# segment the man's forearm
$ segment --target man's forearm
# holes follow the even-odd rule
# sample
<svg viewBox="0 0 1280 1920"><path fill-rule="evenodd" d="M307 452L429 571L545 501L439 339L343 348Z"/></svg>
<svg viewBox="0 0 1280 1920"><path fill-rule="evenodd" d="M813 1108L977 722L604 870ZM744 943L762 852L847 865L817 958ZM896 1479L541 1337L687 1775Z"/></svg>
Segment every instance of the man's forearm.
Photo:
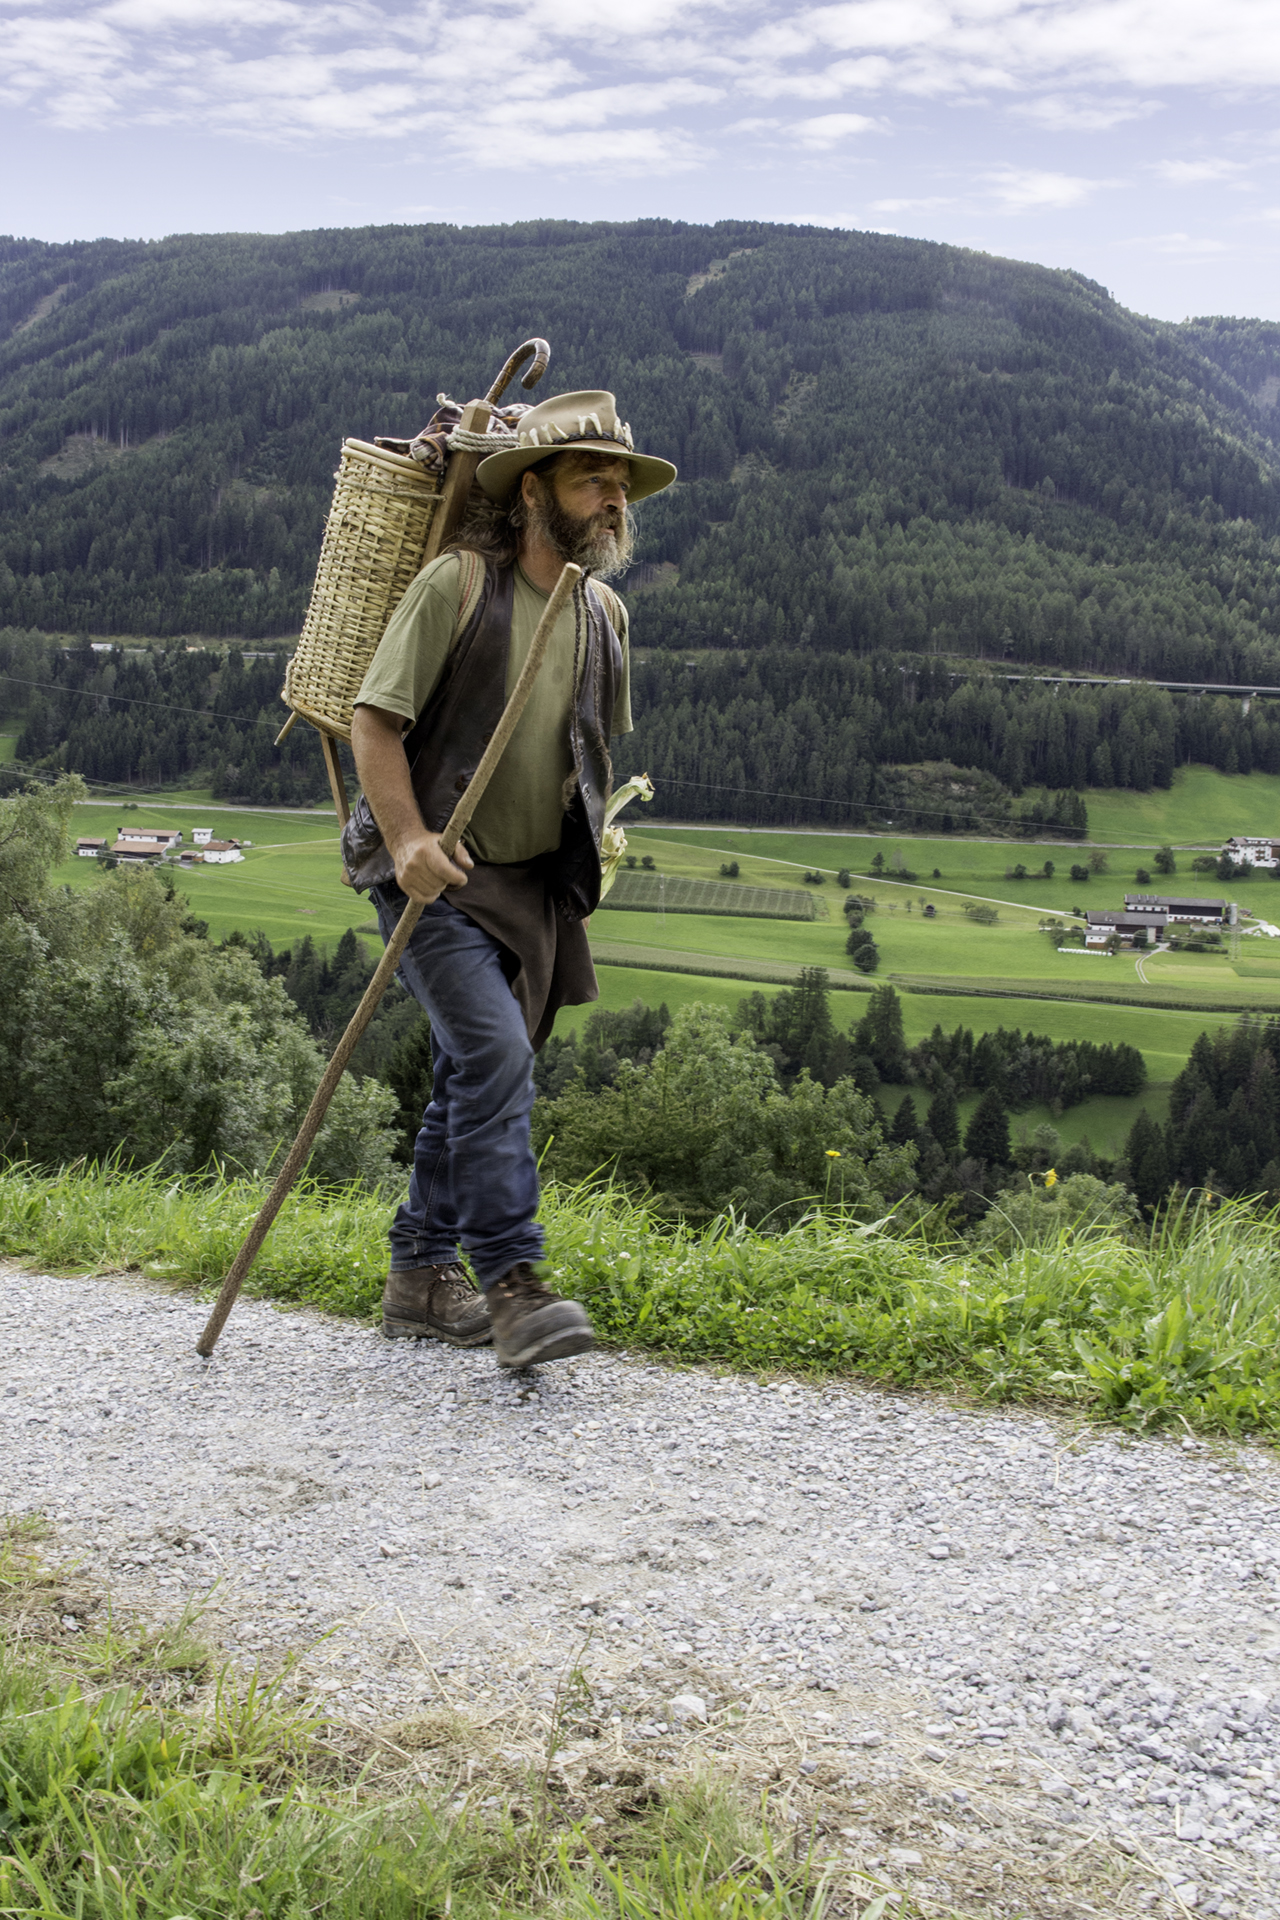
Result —
<svg viewBox="0 0 1280 1920"><path fill-rule="evenodd" d="M394 856L405 840L415 838L425 830L414 794L409 766L402 744L400 718L358 705L353 716L351 740L359 780L387 847Z"/></svg>
<svg viewBox="0 0 1280 1920"><path fill-rule="evenodd" d="M401 718L377 708L357 706L353 715L352 746L361 785L387 847L395 862L397 882L411 898L430 901L446 888L466 885L466 871L473 863L465 848L460 846L452 860L442 852L439 835L428 831L421 817L401 737Z"/></svg>

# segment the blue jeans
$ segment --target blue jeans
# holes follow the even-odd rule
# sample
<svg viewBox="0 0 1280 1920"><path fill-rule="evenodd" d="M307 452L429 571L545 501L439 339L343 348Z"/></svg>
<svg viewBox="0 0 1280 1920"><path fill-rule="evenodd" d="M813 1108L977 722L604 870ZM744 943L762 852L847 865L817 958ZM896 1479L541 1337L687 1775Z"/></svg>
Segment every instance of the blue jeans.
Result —
<svg viewBox="0 0 1280 1920"><path fill-rule="evenodd" d="M544 1237L535 1220L540 1191L528 1124L534 1099L533 1054L522 1013L503 967L504 948L443 896L424 908L397 972L429 1018L433 1059L433 1091L417 1140L408 1197L396 1213L390 1232L392 1269L456 1262L460 1244L469 1257L477 1282L486 1291L519 1261L537 1262L543 1257ZM384 943L390 938L407 898L391 881L371 890Z"/></svg>

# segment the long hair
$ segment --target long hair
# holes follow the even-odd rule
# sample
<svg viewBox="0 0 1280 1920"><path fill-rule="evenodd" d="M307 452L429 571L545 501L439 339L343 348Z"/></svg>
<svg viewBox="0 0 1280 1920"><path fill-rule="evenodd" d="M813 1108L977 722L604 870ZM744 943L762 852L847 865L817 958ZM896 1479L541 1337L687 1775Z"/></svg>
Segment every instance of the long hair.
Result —
<svg viewBox="0 0 1280 1920"><path fill-rule="evenodd" d="M469 549L500 568L515 563L522 535L529 523L531 512L518 486L505 504L492 501L477 485L470 491L464 520L451 544ZM548 472L556 461L580 462L591 467L609 461L609 455L571 450L564 453L552 453L529 469L536 478L543 501L552 498ZM626 511L618 540L621 556L616 571L623 572L630 565L634 539L634 516Z"/></svg>
<svg viewBox="0 0 1280 1920"><path fill-rule="evenodd" d="M464 520L450 545L471 550L498 567L509 567L516 559L521 531L525 522L524 504L517 491L514 500L504 504L492 501L478 486L473 486L467 504Z"/></svg>

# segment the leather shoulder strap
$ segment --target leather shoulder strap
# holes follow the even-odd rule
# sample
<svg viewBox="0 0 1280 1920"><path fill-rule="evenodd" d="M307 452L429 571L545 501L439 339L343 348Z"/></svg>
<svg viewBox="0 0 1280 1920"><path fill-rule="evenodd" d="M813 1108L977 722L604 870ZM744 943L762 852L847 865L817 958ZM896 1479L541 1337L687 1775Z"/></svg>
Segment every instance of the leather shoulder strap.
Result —
<svg viewBox="0 0 1280 1920"><path fill-rule="evenodd" d="M456 550L459 562L459 610L450 645L456 644L475 612L485 585L485 562L473 549L461 548Z"/></svg>

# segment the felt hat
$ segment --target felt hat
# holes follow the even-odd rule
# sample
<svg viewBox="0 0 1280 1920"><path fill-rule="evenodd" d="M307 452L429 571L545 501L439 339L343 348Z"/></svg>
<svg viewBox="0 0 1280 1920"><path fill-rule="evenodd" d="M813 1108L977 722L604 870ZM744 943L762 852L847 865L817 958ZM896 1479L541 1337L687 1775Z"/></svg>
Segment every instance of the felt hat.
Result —
<svg viewBox="0 0 1280 1920"><path fill-rule="evenodd" d="M665 459L636 453L629 424L619 420L614 394L601 391L578 391L551 398L526 411L518 421L518 444L482 459L476 474L483 491L496 501L505 500L522 474L555 452L578 450L606 454L625 460L632 469L629 499L632 503L663 490L677 478L677 469Z"/></svg>

